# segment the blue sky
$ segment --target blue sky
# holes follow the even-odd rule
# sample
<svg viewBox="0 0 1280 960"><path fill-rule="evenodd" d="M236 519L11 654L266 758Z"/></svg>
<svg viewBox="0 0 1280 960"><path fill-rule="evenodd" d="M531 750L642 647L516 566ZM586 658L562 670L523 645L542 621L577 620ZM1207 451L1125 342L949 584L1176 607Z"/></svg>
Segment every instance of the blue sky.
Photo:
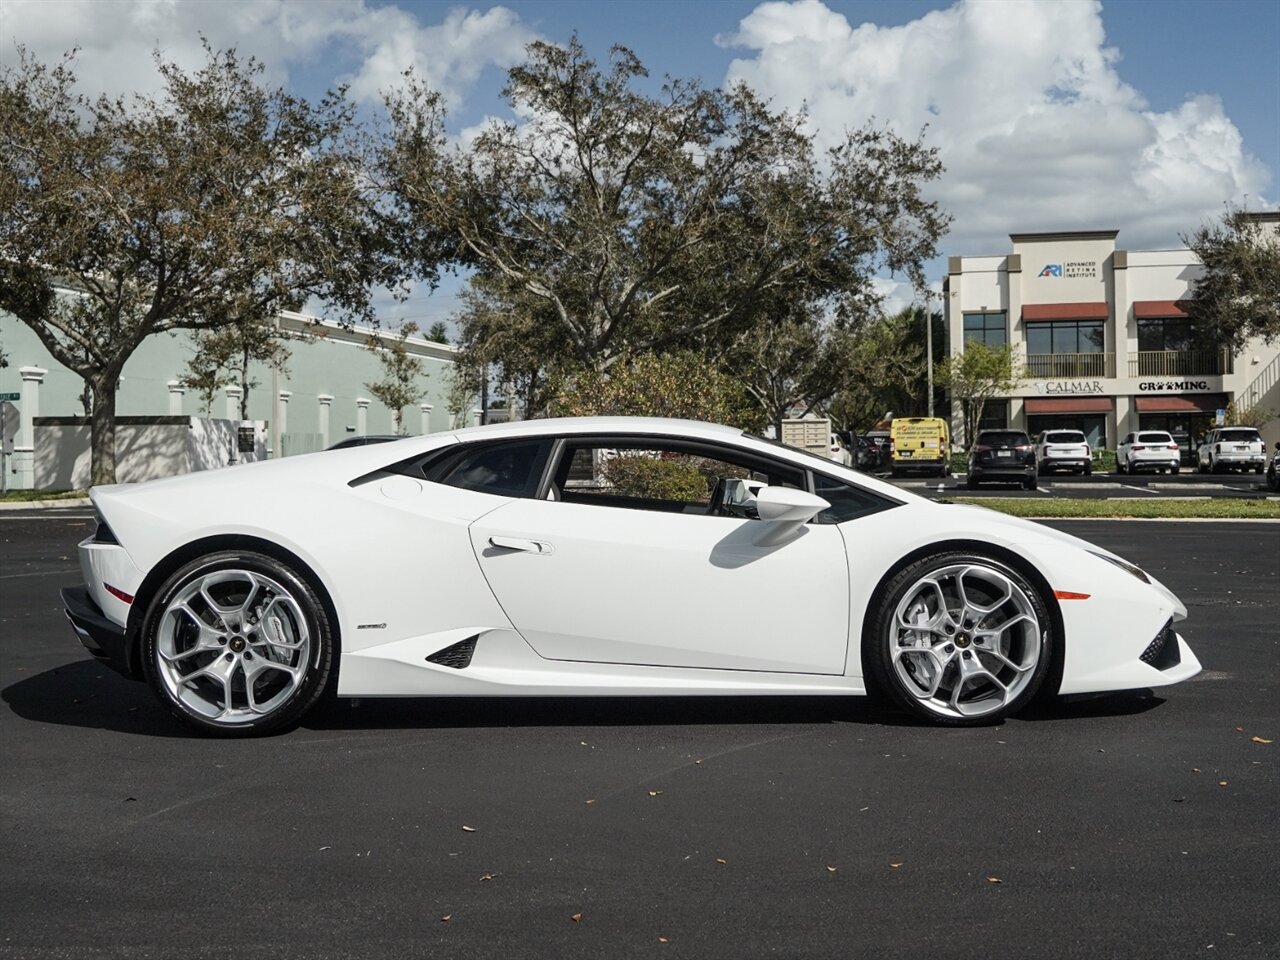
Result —
<svg viewBox="0 0 1280 960"><path fill-rule="evenodd" d="M947 172L933 194L956 218L943 255L999 254L1008 251L1008 232L1118 228L1120 245L1135 249L1175 246L1181 234L1218 215L1227 201L1275 210L1280 183L1280 3L1257 0L984 0L873 2L834 1L508 0L503 4L349 0L0 0L0 60L11 62L16 42L47 58L79 44L79 72L87 91L155 90L149 51L157 46L178 63L194 67L200 60L199 36L255 54L266 64L272 79L310 96L341 80L373 111L379 92L410 65L447 95L455 134L506 113L498 96L505 72L532 38L562 42L576 31L590 52L602 60L613 42L633 48L654 74L697 77L709 85L745 81L780 107L808 107L811 131L822 144L873 116L909 135L929 123L928 141L939 148ZM449 282L433 295L423 288L393 314L427 322L449 316L458 283ZM884 291L898 301L911 295L886 277ZM940 280L943 260L930 273Z"/></svg>

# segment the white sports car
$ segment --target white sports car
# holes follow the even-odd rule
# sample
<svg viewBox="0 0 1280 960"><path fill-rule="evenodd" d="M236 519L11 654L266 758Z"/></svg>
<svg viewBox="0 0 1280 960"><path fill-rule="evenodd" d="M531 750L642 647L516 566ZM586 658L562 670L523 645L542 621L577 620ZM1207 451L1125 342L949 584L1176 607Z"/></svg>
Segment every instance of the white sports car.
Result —
<svg viewBox="0 0 1280 960"><path fill-rule="evenodd" d="M1064 533L977 507L932 502L824 459L721 426L669 419L592 418L532 421L471 429L90 491L100 523L79 549L86 586L62 591L68 617L88 650L132 678L145 679L176 716L212 733L259 734L295 723L329 687L340 696L885 694L907 710L940 724L987 724L1015 712L1040 692L1065 694L1162 686L1193 677L1201 665L1174 627L1186 609L1164 585L1123 559Z"/></svg>

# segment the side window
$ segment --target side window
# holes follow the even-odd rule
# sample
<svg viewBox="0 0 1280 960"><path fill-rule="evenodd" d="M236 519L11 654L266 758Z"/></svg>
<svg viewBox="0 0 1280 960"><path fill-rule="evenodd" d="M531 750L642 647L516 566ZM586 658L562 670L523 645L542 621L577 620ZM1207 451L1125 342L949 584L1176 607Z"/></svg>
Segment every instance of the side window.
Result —
<svg viewBox="0 0 1280 960"><path fill-rule="evenodd" d="M423 473L427 480L463 489L509 497L532 497L536 494L550 447L549 441L540 440L469 444L428 465Z"/></svg>
<svg viewBox="0 0 1280 960"><path fill-rule="evenodd" d="M803 488L803 471L737 456L731 451L670 442L623 439L593 441L569 441L558 467L551 496L566 502L697 515L721 515L724 485L735 479Z"/></svg>
<svg viewBox="0 0 1280 960"><path fill-rule="evenodd" d="M828 501L832 506L818 514L816 520L821 523L840 523L860 517L866 516L879 511L897 505L860 488L836 479L814 473L814 491L816 495Z"/></svg>

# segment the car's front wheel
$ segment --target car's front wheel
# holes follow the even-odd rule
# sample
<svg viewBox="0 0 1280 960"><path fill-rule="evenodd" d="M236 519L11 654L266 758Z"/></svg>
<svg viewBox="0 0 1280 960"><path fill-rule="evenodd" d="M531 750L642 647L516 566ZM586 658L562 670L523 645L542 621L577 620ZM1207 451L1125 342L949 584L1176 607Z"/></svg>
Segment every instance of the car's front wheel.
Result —
<svg viewBox="0 0 1280 960"><path fill-rule="evenodd" d="M144 669L152 689L177 717L204 731L223 736L251 736L294 725L322 694L333 668L334 627L315 589L293 569L270 557L258 553L236 551L211 554L187 564L172 574L155 596L143 622L142 647Z"/></svg>
<svg viewBox="0 0 1280 960"><path fill-rule="evenodd" d="M1016 570L993 557L950 551L924 558L898 572L887 585L864 639L864 658L875 686L912 714L945 725L973 725L998 721L1017 711L1035 696L1048 671L1053 654L1054 637L1051 618L1041 593Z"/></svg>

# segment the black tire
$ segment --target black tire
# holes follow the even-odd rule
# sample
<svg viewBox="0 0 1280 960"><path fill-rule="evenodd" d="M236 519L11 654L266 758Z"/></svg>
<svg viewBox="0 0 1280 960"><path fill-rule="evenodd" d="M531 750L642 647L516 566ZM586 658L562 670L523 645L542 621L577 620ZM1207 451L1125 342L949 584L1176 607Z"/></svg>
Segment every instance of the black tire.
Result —
<svg viewBox="0 0 1280 960"><path fill-rule="evenodd" d="M1025 489L1032 490L1038 489L1038 482L1037 477L1033 475L1026 478L1024 484Z"/></svg>
<svg viewBox="0 0 1280 960"><path fill-rule="evenodd" d="M1180 466L1175 466L1170 469L1171 474L1176 475L1180 473Z"/></svg>
<svg viewBox="0 0 1280 960"><path fill-rule="evenodd" d="M1091 476L1092 472L1092 468L1091 465L1086 465L1083 469L1082 474L1085 476Z"/></svg>
<svg viewBox="0 0 1280 960"><path fill-rule="evenodd" d="M936 724L948 726L978 726L1000 722L1024 707L1035 698L1051 668L1056 652L1056 641L1051 614L1039 590L1017 570L1000 560L977 553L961 552L942 552L921 559L900 570L885 584L878 606L867 618L863 638L863 660L874 692L885 696L908 713ZM940 713L910 691L894 667L892 629L898 606L920 578L958 564L971 564L993 570L1015 584L1030 601L1039 627L1039 649L1037 662L1030 669L1026 683L1013 699L990 712L977 716L957 716Z"/></svg>
<svg viewBox="0 0 1280 960"><path fill-rule="evenodd" d="M977 490L979 486L979 481L971 476L966 479L966 487L970 490Z"/></svg>
<svg viewBox="0 0 1280 960"><path fill-rule="evenodd" d="M177 718L206 733L222 737L251 737L293 727L324 693L335 666L336 633L324 603L308 579L278 560L253 551L223 551L193 560L174 572L156 593L143 620L141 657L145 676L154 693ZM196 584L216 573L225 573L227 585L248 582L270 585L260 588L268 603L258 608L265 621L275 599L284 601L279 614L271 617L277 637L307 638L294 654L267 640L267 622L259 624L257 618L234 623L236 615L220 616L210 608L201 610L201 623L210 636L224 634L220 649L176 653L177 660L162 655L162 627L168 638L170 628L163 622L171 604ZM210 678L208 685L173 674L200 672L223 660L232 661L223 689L231 692L222 708L242 715L224 720L203 715L197 706L206 695L216 699L216 690L203 693L216 683ZM269 700L279 700L260 716L253 716L255 707L246 685L260 692L279 686L282 672L292 680L292 689L277 690ZM171 627L174 638L183 630L205 634L188 609L186 623ZM245 706L237 708L234 673L239 670L239 695ZM246 608L257 594L249 590L244 601ZM258 663L248 667L240 660L253 661L256 650ZM190 697L190 703L179 698L178 690ZM248 669L256 670L254 681L249 681ZM221 626L210 626L207 616ZM200 660L208 652L212 659Z"/></svg>
<svg viewBox="0 0 1280 960"><path fill-rule="evenodd" d="M1116 474L1122 474L1126 473L1124 464L1117 458L1115 469Z"/></svg>

